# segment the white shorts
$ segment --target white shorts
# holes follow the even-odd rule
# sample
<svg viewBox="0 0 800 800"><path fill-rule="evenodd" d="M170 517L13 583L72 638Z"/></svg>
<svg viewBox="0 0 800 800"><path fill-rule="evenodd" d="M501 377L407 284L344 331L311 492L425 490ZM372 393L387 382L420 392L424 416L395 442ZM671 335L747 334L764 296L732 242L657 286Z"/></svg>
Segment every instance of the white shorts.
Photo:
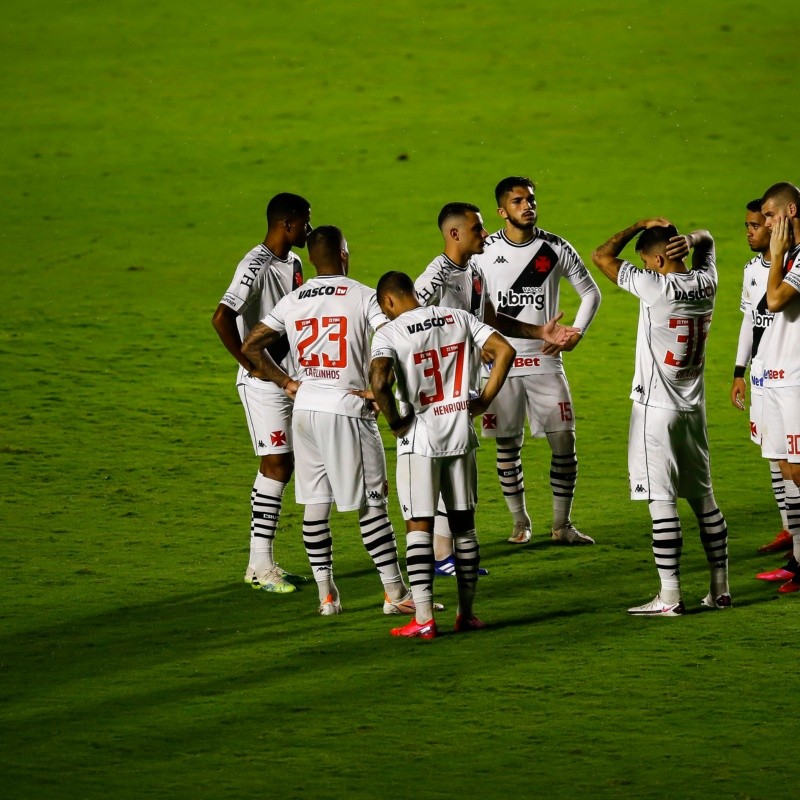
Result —
<svg viewBox="0 0 800 800"><path fill-rule="evenodd" d="M673 501L678 497L691 498L707 496L712 490L705 410L688 411L651 407L638 403L633 403L629 432L628 459L631 498L635 500L650 500Z"/></svg>
<svg viewBox="0 0 800 800"><path fill-rule="evenodd" d="M244 409L255 454L261 456L293 452L291 423L293 403L277 385L268 381L237 384L237 388Z"/></svg>
<svg viewBox="0 0 800 800"><path fill-rule="evenodd" d="M463 455L439 458L422 456L414 453L399 455L397 461L397 492L404 520L435 517L440 493L447 509L461 511L474 509L477 501L477 470L475 450Z"/></svg>
<svg viewBox="0 0 800 800"><path fill-rule="evenodd" d="M293 417L293 426L295 449L295 487L296 501L302 505L335 503L340 512L362 509L366 506L386 506L388 489L386 465L382 441L375 421L349 417L332 413L302 410L295 410Z"/></svg>
<svg viewBox="0 0 800 800"><path fill-rule="evenodd" d="M544 437L548 433L575 429L574 415L570 390L566 377L563 373L540 374L509 377L482 419L482 435L486 438L506 438L518 436L524 432L524 422L527 414L532 437Z"/></svg>
<svg viewBox="0 0 800 800"><path fill-rule="evenodd" d="M752 442L760 446L762 439L762 423L763 389L760 387L751 386L750 403L749 413L750 419L750 437Z"/></svg>
<svg viewBox="0 0 800 800"><path fill-rule="evenodd" d="M783 388L765 388L763 392L762 426L761 431L762 456L771 460L786 460L791 463L800 463L800 387L785 387Z"/></svg>

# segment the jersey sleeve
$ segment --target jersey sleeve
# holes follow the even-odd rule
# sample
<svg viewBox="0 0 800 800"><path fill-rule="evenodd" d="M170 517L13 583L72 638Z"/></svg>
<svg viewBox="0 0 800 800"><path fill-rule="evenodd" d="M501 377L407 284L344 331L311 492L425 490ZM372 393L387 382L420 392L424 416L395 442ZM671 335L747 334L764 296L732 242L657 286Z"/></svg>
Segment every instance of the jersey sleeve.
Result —
<svg viewBox="0 0 800 800"><path fill-rule="evenodd" d="M381 358L388 358L394 361L397 361L397 354L393 343L384 329L377 330L372 340L371 351L371 355L372 359Z"/></svg>
<svg viewBox="0 0 800 800"><path fill-rule="evenodd" d="M368 324L373 331L376 331L390 321L380 309L375 292L370 290L366 299L367 315Z"/></svg>
<svg viewBox="0 0 800 800"><path fill-rule="evenodd" d="M786 274L784 278L784 282L786 283L799 293L800 293L800 270L795 270L793 269Z"/></svg>
<svg viewBox="0 0 800 800"><path fill-rule="evenodd" d="M434 305L438 305L442 296L442 288L446 282L448 271L447 264L437 259L429 265L415 281L415 290L417 295L422 303L427 306Z"/></svg>
<svg viewBox="0 0 800 800"><path fill-rule="evenodd" d="M262 323L274 331L284 333L286 329L285 320L286 302L282 298L262 320Z"/></svg>
<svg viewBox="0 0 800 800"><path fill-rule="evenodd" d="M477 347L482 348L488 339L495 330L489 326L479 321L473 315L464 313L463 315L469 327L471 337Z"/></svg>
<svg viewBox="0 0 800 800"><path fill-rule="evenodd" d="M617 280L618 286L641 300L648 305L655 303L661 297L663 288L661 276L654 272L647 270L638 269L628 261L623 261L618 274Z"/></svg>

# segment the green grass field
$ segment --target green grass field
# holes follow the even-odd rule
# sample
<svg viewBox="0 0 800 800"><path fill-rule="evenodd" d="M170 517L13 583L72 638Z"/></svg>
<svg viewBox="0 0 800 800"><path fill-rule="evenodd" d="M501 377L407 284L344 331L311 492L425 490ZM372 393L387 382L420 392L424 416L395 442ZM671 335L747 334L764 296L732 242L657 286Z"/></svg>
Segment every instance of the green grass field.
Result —
<svg viewBox="0 0 800 800"><path fill-rule="evenodd" d="M796 6L793 2L598 2L522 5L325 2L37 2L10 0L1 27L3 225L0 447L3 550L0 590L0 794L6 798L192 797L371 798L796 798L790 767L799 728L790 708L798 602L751 577L776 562L754 552L780 528L765 464L747 440L747 420L727 400L738 329L741 268L750 255L743 234L744 205L776 180L797 180ZM493 446L481 448L482 492L477 522L489 577L480 583L479 612L492 626L480 636L444 636L432 643L393 640L380 609L380 585L359 540L355 514L333 518L338 573L345 614L319 619L314 587L283 597L249 591L240 580L246 563L250 489L256 468L234 384L235 366L216 338L209 321L241 255L263 238L265 200L278 191L299 191L312 201L314 222L340 225L351 244L353 276L372 284L389 267L417 274L441 250L435 215L447 200L476 201L493 231L496 180L519 172L537 179L541 225L568 238L585 258L611 234L644 215L668 215L684 230L707 226L717 239L721 286L708 352L707 400L716 496L729 521L733 611L699 614L708 579L696 531L685 513L684 592L693 612L679 620L629 619L623 610L652 596L656 587L646 506L629 502L625 453L637 303L598 277L605 299L590 334L566 362L578 415L579 482L573 519L599 543L580 551L549 546L548 454L542 442L527 442L524 454L529 504L535 515L535 545L517 550L504 542L511 528L494 473ZM284 567L309 573L299 534L301 514L289 493L277 546ZM443 629L454 622L455 585L442 581ZM568 288L562 302L569 317L576 305Z"/></svg>

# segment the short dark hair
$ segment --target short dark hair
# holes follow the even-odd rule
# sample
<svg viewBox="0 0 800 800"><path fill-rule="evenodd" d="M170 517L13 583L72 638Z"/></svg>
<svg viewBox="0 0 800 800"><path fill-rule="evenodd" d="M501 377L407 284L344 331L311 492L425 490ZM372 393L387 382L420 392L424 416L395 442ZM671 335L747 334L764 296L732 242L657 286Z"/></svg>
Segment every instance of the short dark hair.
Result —
<svg viewBox="0 0 800 800"><path fill-rule="evenodd" d="M330 225L324 225L314 228L308 236L306 245L308 250L309 258L315 266L334 266L338 265L344 237L342 231L338 227Z"/></svg>
<svg viewBox="0 0 800 800"><path fill-rule="evenodd" d="M535 184L530 178L522 176L511 176L500 181L495 188L495 197L498 208L507 195L516 187L529 187L535 193L536 188Z"/></svg>
<svg viewBox="0 0 800 800"><path fill-rule="evenodd" d="M288 219L306 216L310 210L310 204L306 199L299 195L290 193L279 193L272 198L267 205L266 214L268 224L273 224Z"/></svg>
<svg viewBox="0 0 800 800"><path fill-rule="evenodd" d="M437 220L438 227L441 231L445 222L452 218L464 218L468 212L480 213L480 209L476 205L464 202L452 202L445 205L439 213Z"/></svg>
<svg viewBox="0 0 800 800"><path fill-rule="evenodd" d="M645 229L640 235L635 246L635 252L649 254L654 250L667 243L672 238L679 235L677 229L673 224L668 226L658 226Z"/></svg>
<svg viewBox="0 0 800 800"><path fill-rule="evenodd" d="M800 189L792 183L786 182L779 182L768 188L760 200L762 205L769 200L775 200L779 199L800 205Z"/></svg>
<svg viewBox="0 0 800 800"><path fill-rule="evenodd" d="M755 199L747 203L746 210L752 213L761 213L761 209L762 203L761 199Z"/></svg>
<svg viewBox="0 0 800 800"><path fill-rule="evenodd" d="M390 293L401 295L415 295L414 283L409 275L400 271L390 271L381 276L376 287L376 297L379 303L382 303L386 295Z"/></svg>

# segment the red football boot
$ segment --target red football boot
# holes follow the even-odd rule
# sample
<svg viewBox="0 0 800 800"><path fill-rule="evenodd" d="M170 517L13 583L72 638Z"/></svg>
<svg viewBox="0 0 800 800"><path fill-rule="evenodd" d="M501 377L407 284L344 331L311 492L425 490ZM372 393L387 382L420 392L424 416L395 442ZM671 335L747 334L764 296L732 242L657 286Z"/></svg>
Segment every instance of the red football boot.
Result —
<svg viewBox="0 0 800 800"><path fill-rule="evenodd" d="M774 540L758 548L758 552L766 554L792 549L792 535L785 529L778 533Z"/></svg>
<svg viewBox="0 0 800 800"><path fill-rule="evenodd" d="M459 614L456 618L454 629L457 632L467 632L485 629L488 626L481 620L474 616L468 618Z"/></svg>
<svg viewBox="0 0 800 800"><path fill-rule="evenodd" d="M415 618L405 625L391 630L391 635L399 637L418 638L429 640L434 639L438 633L435 620L432 619L422 623L417 622Z"/></svg>
<svg viewBox="0 0 800 800"><path fill-rule="evenodd" d="M798 563L792 556L784 567L756 574L756 579L772 582L784 582L795 578L798 568Z"/></svg>

